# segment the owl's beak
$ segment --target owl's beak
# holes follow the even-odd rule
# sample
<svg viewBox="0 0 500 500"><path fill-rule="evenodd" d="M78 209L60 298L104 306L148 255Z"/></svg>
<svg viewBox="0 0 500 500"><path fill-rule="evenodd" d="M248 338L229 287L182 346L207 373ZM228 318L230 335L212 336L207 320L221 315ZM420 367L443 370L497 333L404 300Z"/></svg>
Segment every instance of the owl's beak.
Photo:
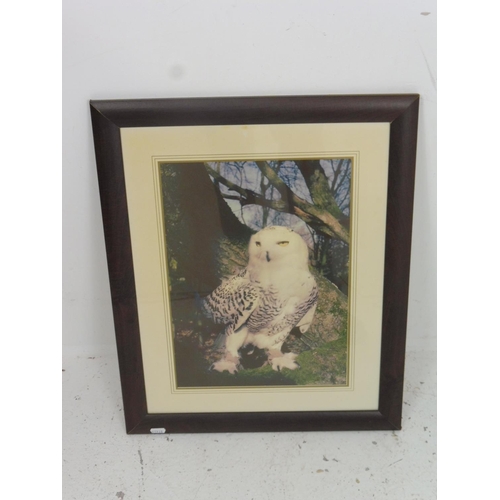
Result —
<svg viewBox="0 0 500 500"><path fill-rule="evenodd" d="M269 262L271 260L269 254L268 250L267 252L266 250L266 260Z"/></svg>

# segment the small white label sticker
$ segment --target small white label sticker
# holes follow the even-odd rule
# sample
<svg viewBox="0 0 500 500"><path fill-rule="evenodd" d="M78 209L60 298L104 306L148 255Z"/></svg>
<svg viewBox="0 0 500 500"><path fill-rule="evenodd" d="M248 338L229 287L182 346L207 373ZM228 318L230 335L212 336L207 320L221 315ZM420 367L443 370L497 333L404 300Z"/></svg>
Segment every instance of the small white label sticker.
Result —
<svg viewBox="0 0 500 500"><path fill-rule="evenodd" d="M151 433L156 434L162 434L166 433L166 429L164 428L151 428L150 431Z"/></svg>

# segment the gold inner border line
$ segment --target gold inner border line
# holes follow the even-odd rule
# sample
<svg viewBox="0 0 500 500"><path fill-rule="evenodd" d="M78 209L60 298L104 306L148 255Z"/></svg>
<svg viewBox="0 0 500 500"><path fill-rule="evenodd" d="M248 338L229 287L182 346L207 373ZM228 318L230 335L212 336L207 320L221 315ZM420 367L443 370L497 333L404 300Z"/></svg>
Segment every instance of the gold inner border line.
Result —
<svg viewBox="0 0 500 500"><path fill-rule="evenodd" d="M355 334L354 321L355 301L353 291L356 281L356 249L358 225L357 220L357 195L359 191L358 174L360 151L316 151L307 153L301 152L250 154L185 155L181 157L177 155L151 156L155 189L154 197L156 208L160 258L163 272L161 276L163 296L163 309L165 321L169 362L168 366L171 383L170 392L177 395L188 394L228 393L291 392L309 392L354 391L355 385L354 372L354 344ZM177 387L175 364L175 353L173 343L173 337L171 305L168 281L168 251L164 223L165 219L161 181L160 165L167 162L184 163L191 163L195 161L219 161L242 160L251 161L258 159L263 159L276 161L308 159L324 160L337 159L351 159L350 206L350 225L348 295L347 300L347 331L348 337L346 358L347 356L346 384L338 385L262 386L229 386Z"/></svg>

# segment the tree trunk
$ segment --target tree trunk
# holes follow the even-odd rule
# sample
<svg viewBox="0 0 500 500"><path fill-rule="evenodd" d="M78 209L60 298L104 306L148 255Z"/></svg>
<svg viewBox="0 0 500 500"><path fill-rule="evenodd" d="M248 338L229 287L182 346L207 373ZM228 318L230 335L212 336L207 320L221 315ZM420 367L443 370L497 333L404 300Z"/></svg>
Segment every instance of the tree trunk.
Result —
<svg viewBox="0 0 500 500"><path fill-rule="evenodd" d="M217 268L217 263L221 241L224 237L234 240L247 241L252 233L248 227L240 223L210 179L202 163L191 163L189 164L164 164L161 168L161 172L168 264L172 299L207 294L220 284Z"/></svg>

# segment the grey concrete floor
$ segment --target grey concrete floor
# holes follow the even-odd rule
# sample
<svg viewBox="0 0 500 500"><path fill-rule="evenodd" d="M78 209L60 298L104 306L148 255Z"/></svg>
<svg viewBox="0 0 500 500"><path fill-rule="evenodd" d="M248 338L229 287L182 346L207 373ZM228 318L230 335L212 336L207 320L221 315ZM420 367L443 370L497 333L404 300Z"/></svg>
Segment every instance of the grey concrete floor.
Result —
<svg viewBox="0 0 500 500"><path fill-rule="evenodd" d="M436 498L436 358L434 352L407 352L402 431L216 434L127 435L125 431L117 359L115 355L93 356L66 355L63 360L63 500L193 500L234 499L238 500L359 499L379 498L405 500L430 500Z"/></svg>

